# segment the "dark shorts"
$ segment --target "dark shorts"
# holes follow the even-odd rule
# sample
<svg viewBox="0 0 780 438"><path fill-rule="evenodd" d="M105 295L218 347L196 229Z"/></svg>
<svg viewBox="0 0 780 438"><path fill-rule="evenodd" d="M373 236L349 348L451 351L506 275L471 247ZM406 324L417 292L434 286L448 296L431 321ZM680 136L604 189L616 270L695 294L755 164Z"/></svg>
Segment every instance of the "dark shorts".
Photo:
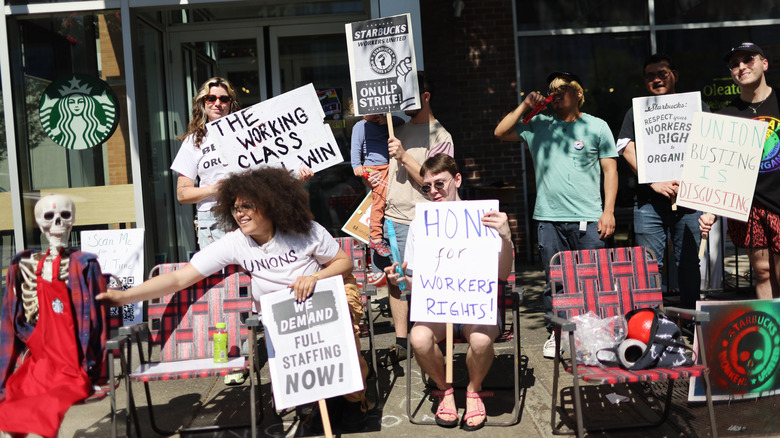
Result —
<svg viewBox="0 0 780 438"><path fill-rule="evenodd" d="M767 248L776 254L780 254L780 215L767 210L768 209L755 199L747 222L732 220L728 220L728 229L731 240L736 246L744 248Z"/></svg>

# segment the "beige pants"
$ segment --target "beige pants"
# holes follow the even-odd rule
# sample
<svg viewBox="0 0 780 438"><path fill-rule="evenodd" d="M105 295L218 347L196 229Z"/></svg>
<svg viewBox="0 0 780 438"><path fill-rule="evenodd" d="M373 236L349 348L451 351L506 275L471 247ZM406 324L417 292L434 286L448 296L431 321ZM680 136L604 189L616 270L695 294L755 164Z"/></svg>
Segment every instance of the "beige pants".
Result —
<svg viewBox="0 0 780 438"><path fill-rule="evenodd" d="M355 277L353 277L345 282L345 288L347 297L347 301L350 311L353 329L359 360L364 389L353 393L344 395L345 399L350 402L362 402L363 411L367 410L367 405L365 393L366 383L366 379L368 375L368 364L360 353L361 347L359 337L360 331L359 324L363 316L363 311L364 307L360 291L356 284L352 283Z"/></svg>

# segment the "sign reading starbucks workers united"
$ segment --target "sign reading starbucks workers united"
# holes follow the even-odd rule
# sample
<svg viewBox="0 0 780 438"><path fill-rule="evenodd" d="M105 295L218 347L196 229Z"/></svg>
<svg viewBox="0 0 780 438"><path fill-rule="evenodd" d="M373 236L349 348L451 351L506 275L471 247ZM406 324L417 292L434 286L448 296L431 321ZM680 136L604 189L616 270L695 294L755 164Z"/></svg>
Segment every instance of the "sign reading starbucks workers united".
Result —
<svg viewBox="0 0 780 438"><path fill-rule="evenodd" d="M87 149L103 143L112 135L119 123L117 99L110 86L100 79L80 74L69 74L54 81L44 90L39 109L40 122L47 135L57 144L68 149Z"/></svg>

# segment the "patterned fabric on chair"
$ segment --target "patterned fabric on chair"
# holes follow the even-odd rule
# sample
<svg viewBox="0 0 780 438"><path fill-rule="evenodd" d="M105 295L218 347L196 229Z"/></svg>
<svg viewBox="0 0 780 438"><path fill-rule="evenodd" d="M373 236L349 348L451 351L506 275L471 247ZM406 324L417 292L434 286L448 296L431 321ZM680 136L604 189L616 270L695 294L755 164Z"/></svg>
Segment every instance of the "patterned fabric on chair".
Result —
<svg viewBox="0 0 780 438"><path fill-rule="evenodd" d="M675 378L703 377L705 384L713 437L717 435L709 383L709 369L705 363L688 367L665 368L631 371L619 367L587 366L577 363L574 338L576 327L572 317L592 311L602 318L625 314L636 308L659 307L663 305L660 276L657 262L652 254L641 246L593 250L564 251L553 256L550 265L550 281L553 292L552 308L554 317L545 316L546 320L554 325L557 353L554 359L554 375L552 395L551 424L554 434L565 434L556 423L557 409L564 409L557 405L560 364L573 378L573 400L576 422L576 434L580 437L584 436L582 399L580 395L579 378L588 383L607 385L657 381L667 381L668 388L664 410L655 421L604 426L589 430L603 430L655 426L664 423L669 416ZM695 320L698 335L701 339L701 323L710 317L704 312L669 307L664 311L671 316ZM561 358L561 331L568 333L570 349L568 359ZM704 359L703 345L696 356Z"/></svg>

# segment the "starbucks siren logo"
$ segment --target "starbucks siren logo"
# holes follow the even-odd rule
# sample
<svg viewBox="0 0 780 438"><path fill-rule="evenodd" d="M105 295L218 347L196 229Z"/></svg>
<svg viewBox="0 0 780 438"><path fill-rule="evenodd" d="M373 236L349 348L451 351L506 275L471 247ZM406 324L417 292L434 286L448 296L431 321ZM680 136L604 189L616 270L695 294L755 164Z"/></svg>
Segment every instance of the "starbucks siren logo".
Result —
<svg viewBox="0 0 780 438"><path fill-rule="evenodd" d="M100 79L80 74L75 74L62 77L52 82L43 93L39 109L40 120L44 130L51 139L59 145L68 149L87 149L103 143L112 135L118 124L118 112L117 99L110 87Z"/></svg>

